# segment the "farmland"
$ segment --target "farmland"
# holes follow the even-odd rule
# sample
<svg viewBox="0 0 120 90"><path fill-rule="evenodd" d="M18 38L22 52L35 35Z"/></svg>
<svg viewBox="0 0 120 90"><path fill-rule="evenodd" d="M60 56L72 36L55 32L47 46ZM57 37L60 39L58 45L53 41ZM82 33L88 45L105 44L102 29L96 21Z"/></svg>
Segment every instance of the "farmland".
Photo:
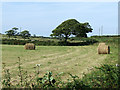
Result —
<svg viewBox="0 0 120 90"><path fill-rule="evenodd" d="M82 46L75 47L77 46L72 47L62 46L64 47L56 46L37 46L37 48L34 52L34 50L24 50L24 47L22 46L3 45L2 48L3 46L2 52L3 50L3 62L6 63L7 68L9 68L13 74L14 75L16 73L18 65L16 62L18 61L18 57L20 57L23 64L22 64L24 69L28 70L29 72L34 71L34 68L36 64L41 64L40 70L41 74L43 74L47 71L53 71L58 73L60 72L71 73L76 74L80 76L81 74L87 70L87 68L90 68L98 64L102 63L107 56L108 55L98 55L96 49L97 51L97 47L91 46L86 46L80 47Z"/></svg>
<svg viewBox="0 0 120 90"><path fill-rule="evenodd" d="M66 80L71 77L69 77L68 73L79 76L81 79L83 75L83 73L89 73L91 72L93 67L95 66L99 66L102 64L109 64L114 65L117 63L118 57L118 37L105 37L103 38L95 38L100 42L104 42L108 45L110 46L110 54L103 54L99 55L97 52L98 43L93 44L93 45L75 46L36 46L36 50L26 50L24 49L24 45L10 45L2 44L2 63L4 63L6 64L6 68L10 70L11 76L12 79L16 79L19 71L18 70L18 58L19 56L22 64L22 66L23 70L27 71L29 75L34 75L35 68L36 64L40 64L40 76L43 76L46 72L47 71L51 71L55 74L62 72L63 72L62 80Z"/></svg>
<svg viewBox="0 0 120 90"><path fill-rule="evenodd" d="M2 62L6 64L6 67L10 69L13 75L15 74L17 69L18 63L18 57L22 58L21 59L22 64L24 69L28 70L29 72L34 71L34 68L36 64L41 64L40 70L42 75L44 73L47 71L53 71L57 73L60 72L71 73L75 74L79 76L84 72L87 72L87 68L88 69L94 66L100 65L101 63L105 63L108 57L109 58L111 56L116 58L118 56L113 54L117 54L117 53L114 47L111 47L111 54L109 55L101 55L97 54L97 45L99 44L93 44L95 45L83 46L38 46L37 45L36 50L26 50L24 49L24 45L2 45ZM113 61L113 60L111 61L107 61L110 62L114 62L118 60Z"/></svg>

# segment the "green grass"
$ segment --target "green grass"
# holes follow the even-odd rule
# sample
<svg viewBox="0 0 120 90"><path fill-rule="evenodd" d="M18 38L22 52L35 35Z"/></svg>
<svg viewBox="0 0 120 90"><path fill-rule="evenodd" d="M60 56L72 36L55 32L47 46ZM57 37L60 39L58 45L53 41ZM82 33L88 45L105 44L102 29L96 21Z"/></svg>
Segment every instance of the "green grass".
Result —
<svg viewBox="0 0 120 90"><path fill-rule="evenodd" d="M87 73L91 73L89 71L90 68L103 64L111 64L116 65L114 64L118 63L118 38L110 37L106 37L102 38L94 38L100 42L104 42L111 47L110 48L111 53L109 54L101 55L97 54L97 49L98 43L94 44L95 45L83 46L38 46L37 45L36 50L25 50L23 45L2 45L2 62L6 64L6 68L10 69L11 74L12 78L17 78L16 76L18 73L18 57L22 58L21 59L23 69L28 71L29 74L33 74L34 70L35 72L34 68L36 65L37 64L41 64L40 69L40 74L42 77L45 72L46 74L46 71L52 71L53 73L57 73L64 72L63 79L64 80L65 80L70 77L68 77L68 73L82 77L83 73L82 75L83 72Z"/></svg>
<svg viewBox="0 0 120 90"><path fill-rule="evenodd" d="M18 61L18 57L20 57L21 58L22 66L25 69L23 70L27 70L29 73L34 71L34 68L36 64L41 64L40 71L42 76L46 71L52 71L55 73L64 72L65 74L63 78L67 77L67 73L70 73L75 74L81 77L83 72L88 72L88 69L94 66L100 65L102 63L106 62L107 58L112 57L114 56L116 59L116 56L111 53L110 55L98 55L97 52L97 47L96 45L92 46L93 45L89 46L37 46L36 50L26 50L25 51L24 46L10 45L2 45L2 62L5 63L6 63L6 67L11 70L12 76L16 74L17 74ZM108 61L110 62L109 59ZM111 51L112 53L112 50Z"/></svg>
<svg viewBox="0 0 120 90"><path fill-rule="evenodd" d="M92 71L95 69L90 69L95 66L101 66L99 65L103 64L116 65L114 64L118 63L118 37L98 37L94 39L98 40L100 42L104 42L108 45L110 46L110 54L100 54L102 55L97 54L97 51L98 43L93 44L95 45L81 46L38 46L37 45L36 50L25 50L23 45L2 45L2 62L6 64L6 68L10 69L10 71L12 79L17 79L18 77L18 57L22 58L21 59L22 66L23 70L27 70L29 75L34 75L34 70L35 72L34 66L35 68L36 64L41 64L40 69L40 76L43 76L46 72L47 71L51 71L55 74L57 73L64 72L63 77L62 75L62 80L68 80L66 79L71 77L67 74L70 73L73 75L76 75L80 77L80 78L84 75L81 73L85 73L88 74L88 77L83 79L84 83L87 80L86 84L87 83L88 83L92 80L90 80L86 78L91 78L94 75L96 78L99 74L100 76L100 71ZM105 73L101 74L102 75ZM90 84L92 84L91 82Z"/></svg>

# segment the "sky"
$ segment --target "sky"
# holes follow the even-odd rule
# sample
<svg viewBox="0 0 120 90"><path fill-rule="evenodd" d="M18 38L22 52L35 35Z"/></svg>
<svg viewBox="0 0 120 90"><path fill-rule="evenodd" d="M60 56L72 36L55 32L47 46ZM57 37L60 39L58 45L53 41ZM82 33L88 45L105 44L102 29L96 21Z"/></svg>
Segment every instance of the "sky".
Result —
<svg viewBox="0 0 120 90"><path fill-rule="evenodd" d="M21 26L21 31L25 30L29 30L32 35L35 34L41 36L50 36L50 35L54 29L64 21L70 19L75 19L81 23L89 22L89 23L93 29L93 32L88 34L88 36L97 35L99 35L99 28L101 29L102 25L103 27L103 35L113 35L117 34L118 30L118 2L3 2L2 5L2 29L1 33L5 33L5 31L9 30L14 27L18 27L19 29Z"/></svg>

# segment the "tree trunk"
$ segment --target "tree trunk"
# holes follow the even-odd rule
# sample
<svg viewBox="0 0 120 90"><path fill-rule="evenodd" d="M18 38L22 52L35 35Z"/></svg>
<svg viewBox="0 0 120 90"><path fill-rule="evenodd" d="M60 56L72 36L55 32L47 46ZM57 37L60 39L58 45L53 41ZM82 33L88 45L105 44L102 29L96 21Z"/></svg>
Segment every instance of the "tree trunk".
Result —
<svg viewBox="0 0 120 90"><path fill-rule="evenodd" d="M65 35L65 43L67 46L67 41L68 37L69 36Z"/></svg>

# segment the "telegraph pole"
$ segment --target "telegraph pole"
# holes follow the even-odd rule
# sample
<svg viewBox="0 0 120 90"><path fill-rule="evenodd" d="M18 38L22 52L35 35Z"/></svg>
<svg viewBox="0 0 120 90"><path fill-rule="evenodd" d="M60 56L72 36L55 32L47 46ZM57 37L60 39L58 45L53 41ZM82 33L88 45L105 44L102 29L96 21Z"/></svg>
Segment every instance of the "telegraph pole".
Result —
<svg viewBox="0 0 120 90"><path fill-rule="evenodd" d="M103 24L101 27L101 37L103 34Z"/></svg>
<svg viewBox="0 0 120 90"><path fill-rule="evenodd" d="M99 37L100 35L100 27L99 29Z"/></svg>
<svg viewBox="0 0 120 90"><path fill-rule="evenodd" d="M118 35L118 31L116 27L116 35Z"/></svg>

